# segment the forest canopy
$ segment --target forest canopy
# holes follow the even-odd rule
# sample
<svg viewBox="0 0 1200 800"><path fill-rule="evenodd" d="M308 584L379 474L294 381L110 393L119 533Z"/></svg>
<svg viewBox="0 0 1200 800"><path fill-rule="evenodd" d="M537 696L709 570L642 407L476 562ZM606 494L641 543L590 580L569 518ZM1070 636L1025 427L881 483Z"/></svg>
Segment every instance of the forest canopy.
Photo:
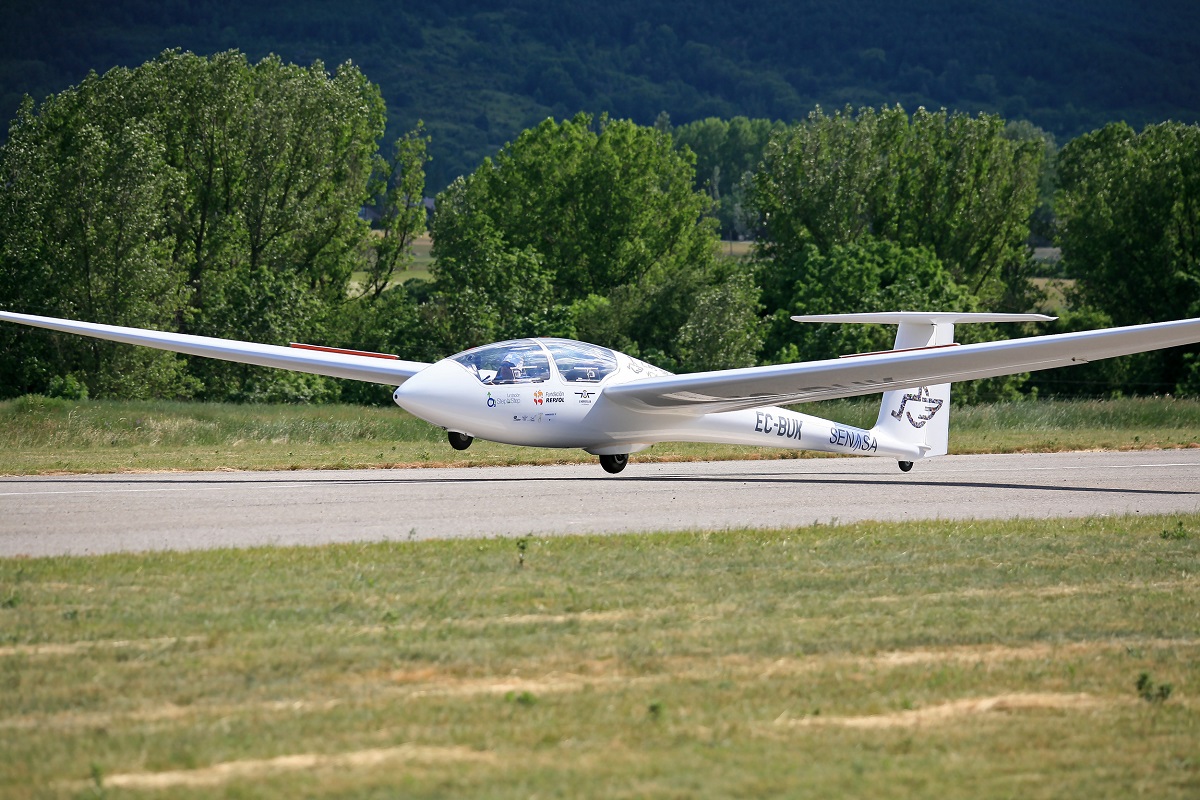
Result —
<svg viewBox="0 0 1200 800"><path fill-rule="evenodd" d="M350 61L377 83L388 108L391 139L424 121L432 138L428 180L434 194L545 118L568 119L580 111L651 125L664 111L677 126L709 118L801 121L814 108L905 106L991 114L1032 123L1063 142L1115 120L1138 128L1165 120L1200 120L1200 4L1188 0L976 0L966 3L943 0L770 0L750 4L733 0L577 0L512 0L503 4L453 0L418 5L377 0L266 0L262 2L129 0L83 3L72 0L42 0L36 3L8 3L0 30L0 118L11 120L25 93L40 101L112 66L134 67L173 47L207 55L237 47L255 62L274 53L286 62L339 64Z"/></svg>

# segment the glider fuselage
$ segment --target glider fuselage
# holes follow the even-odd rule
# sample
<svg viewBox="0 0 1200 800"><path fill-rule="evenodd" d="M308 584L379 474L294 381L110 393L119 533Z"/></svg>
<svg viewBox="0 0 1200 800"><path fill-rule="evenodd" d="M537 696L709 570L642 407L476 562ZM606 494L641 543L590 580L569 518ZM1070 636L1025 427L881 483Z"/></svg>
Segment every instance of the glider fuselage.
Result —
<svg viewBox="0 0 1200 800"><path fill-rule="evenodd" d="M775 406L705 414L694 411L640 412L605 399L603 388L670 374L626 354L570 340L526 339L489 345L437 362L409 379L394 392L395 403L434 425L469 436L514 445L583 449L596 454L636 452L661 441L692 441L813 450L844 454L875 455L904 460L920 459L920 447L865 430Z"/></svg>

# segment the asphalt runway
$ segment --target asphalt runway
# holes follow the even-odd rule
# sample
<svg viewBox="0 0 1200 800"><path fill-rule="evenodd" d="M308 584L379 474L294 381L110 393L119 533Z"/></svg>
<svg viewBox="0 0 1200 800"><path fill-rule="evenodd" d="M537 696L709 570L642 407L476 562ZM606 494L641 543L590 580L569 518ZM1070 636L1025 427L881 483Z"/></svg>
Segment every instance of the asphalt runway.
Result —
<svg viewBox="0 0 1200 800"><path fill-rule="evenodd" d="M1200 449L1165 451L953 456L918 463L910 473L901 473L892 461L880 459L811 459L655 464L633 462L620 476L608 476L596 465L352 471L173 473L0 478L0 557L280 545L313 545L334 542L668 530L798 526L871 520L1043 517L1200 512Z"/></svg>

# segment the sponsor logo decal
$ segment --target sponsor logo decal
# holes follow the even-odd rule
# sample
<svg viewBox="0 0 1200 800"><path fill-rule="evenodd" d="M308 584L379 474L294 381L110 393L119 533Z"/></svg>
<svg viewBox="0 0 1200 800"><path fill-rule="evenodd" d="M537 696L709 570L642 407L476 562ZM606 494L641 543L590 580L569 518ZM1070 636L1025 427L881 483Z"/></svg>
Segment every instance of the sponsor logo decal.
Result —
<svg viewBox="0 0 1200 800"><path fill-rule="evenodd" d="M902 398L899 408L891 412L891 416L898 420L906 419L915 428L921 428L934 417L943 405L944 400L931 396L928 387L919 387L918 392L905 394ZM910 401L917 406L924 405L924 413L920 413L914 418L911 410L906 412L906 406Z"/></svg>
<svg viewBox="0 0 1200 800"><path fill-rule="evenodd" d="M756 424L754 430L769 435L773 434L777 437L799 441L801 437L801 430L802 424L801 420L794 418L774 415L759 411L756 414Z"/></svg>
<svg viewBox="0 0 1200 800"><path fill-rule="evenodd" d="M535 391L533 396L533 400L536 405L543 405L543 399L544 393L540 390Z"/></svg>
<svg viewBox="0 0 1200 800"><path fill-rule="evenodd" d="M865 432L849 430L844 428L834 427L831 431L829 442L832 444L847 448L854 451L869 452L876 452L878 447L878 441Z"/></svg>
<svg viewBox="0 0 1200 800"><path fill-rule="evenodd" d="M521 397L519 393L508 393L502 396L494 396L488 391L486 402L487 408L495 408L499 406L516 405L521 405Z"/></svg>
<svg viewBox="0 0 1200 800"><path fill-rule="evenodd" d="M644 372L646 377L662 377L671 374L666 371L637 359L630 358L627 364L629 370L640 376Z"/></svg>
<svg viewBox="0 0 1200 800"><path fill-rule="evenodd" d="M585 390L583 391L576 391L575 393L578 398L578 402L582 405L590 405L596 393L593 391Z"/></svg>

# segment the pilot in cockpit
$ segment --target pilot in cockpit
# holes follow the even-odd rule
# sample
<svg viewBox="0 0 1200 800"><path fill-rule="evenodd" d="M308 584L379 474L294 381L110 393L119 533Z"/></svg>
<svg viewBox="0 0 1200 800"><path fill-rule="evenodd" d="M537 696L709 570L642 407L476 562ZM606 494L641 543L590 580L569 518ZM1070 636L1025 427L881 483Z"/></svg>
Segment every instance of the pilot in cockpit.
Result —
<svg viewBox="0 0 1200 800"><path fill-rule="evenodd" d="M505 355L496 374L491 381L494 384L516 383L522 376L524 361L523 355L519 352L511 352Z"/></svg>

